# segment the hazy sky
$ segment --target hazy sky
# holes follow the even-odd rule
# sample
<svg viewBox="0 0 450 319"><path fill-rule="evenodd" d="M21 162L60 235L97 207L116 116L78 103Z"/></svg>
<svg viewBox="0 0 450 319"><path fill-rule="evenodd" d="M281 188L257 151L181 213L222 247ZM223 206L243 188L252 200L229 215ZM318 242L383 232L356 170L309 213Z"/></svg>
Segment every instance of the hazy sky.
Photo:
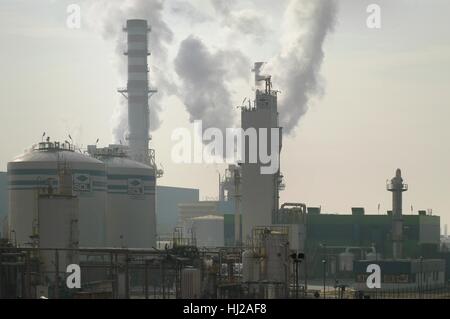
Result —
<svg viewBox="0 0 450 319"><path fill-rule="evenodd" d="M382 212L390 208L390 193L386 192L385 181L393 176L397 167L401 168L409 190L405 195L404 213L409 215L411 204L415 211L430 208L443 219L441 223L450 223L450 150L448 143L450 136L450 21L448 17L450 2L445 0L395 0L383 1L341 0L339 4L335 31L327 37L324 48L325 56L321 71L324 89L322 97L311 101L309 110L299 123L294 135L285 137L281 164L287 187L281 195L282 201L304 202L311 206L321 206L325 212L349 213L352 206L364 206L367 212L376 213L379 202ZM39 139L44 131L54 139L65 140L70 133L79 146L84 147L99 138L102 146L113 142L113 134L121 98L116 92L116 87L125 86L125 79L119 75L117 64L118 57L115 39L105 37L97 26L102 21L89 9L96 1L0 0L0 146L0 171L6 170L6 163ZM173 39L167 48L166 65L162 71L149 60L152 70L174 76L173 65L181 41L192 35L202 40L210 52L227 49L239 49L252 61L268 61L279 52L282 15L288 1L239 1L233 10L256 13L263 18L264 32L258 37L238 33L230 29L207 0L186 1L164 1L163 18L172 31ZM153 134L152 146L157 152L157 162L162 164L166 173L159 183L165 185L200 188L202 197L217 196L218 171L224 166L172 164L170 154L173 143L170 138L173 129L189 125L189 117L181 100L176 95L162 99L161 127ZM374 2L381 6L382 29L368 29L366 25L366 6ZM79 3L82 8L82 24L80 29L68 29L66 8L69 3ZM239 114L235 106L252 94L250 80L248 85L232 84L233 109L238 120ZM248 65L248 77L252 76Z"/></svg>

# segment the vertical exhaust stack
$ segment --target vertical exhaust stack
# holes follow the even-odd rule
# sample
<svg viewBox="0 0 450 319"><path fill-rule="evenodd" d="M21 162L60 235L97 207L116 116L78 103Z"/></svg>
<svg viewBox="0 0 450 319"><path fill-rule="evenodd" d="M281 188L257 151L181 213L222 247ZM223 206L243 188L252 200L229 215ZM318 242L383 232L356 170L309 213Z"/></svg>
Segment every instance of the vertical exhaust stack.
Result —
<svg viewBox="0 0 450 319"><path fill-rule="evenodd" d="M147 58L150 54L148 50L148 33L150 30L146 20L132 19L134 20L127 20L126 27L124 30L127 34L127 45L128 49L125 53L128 57L128 81L126 89L119 90L128 100L128 120L129 134L127 138L129 146L129 157L134 160L152 166L152 162L149 150L149 142L150 138L149 133L149 122L150 118L149 109L149 97L157 91L149 89L149 82Z"/></svg>
<svg viewBox="0 0 450 319"><path fill-rule="evenodd" d="M272 174L261 174L261 168L266 165L260 159L253 163L249 161L251 149L249 143L251 143L250 139L245 144L245 148L243 151L243 156L245 160L241 165L241 207L240 207L242 218L242 241L246 242L252 239L252 229L259 226L269 226L273 224L277 215L279 207L279 192L282 188L282 181L280 171L280 163L278 163L278 167L276 172ZM282 128L279 126L277 97L278 91L272 89L271 75L261 75L261 69L264 63L258 62L254 64L255 82L256 91L255 96L254 107L250 103L248 108L241 108L241 126L243 130L254 129L258 132L254 142L257 146L255 150L258 155L262 144L266 144L266 151L270 150L271 154L278 152L278 160L281 152L282 144ZM270 131L278 128L279 134L278 149L270 149L272 144ZM265 136L259 136L260 128L270 132Z"/></svg>
<svg viewBox="0 0 450 319"><path fill-rule="evenodd" d="M393 196L392 207L392 231L393 253L393 259L402 259L403 233L403 228L402 205L402 193L408 190L408 185L403 183L403 180L401 176L401 169L396 169L396 175L387 186L388 191L392 192Z"/></svg>

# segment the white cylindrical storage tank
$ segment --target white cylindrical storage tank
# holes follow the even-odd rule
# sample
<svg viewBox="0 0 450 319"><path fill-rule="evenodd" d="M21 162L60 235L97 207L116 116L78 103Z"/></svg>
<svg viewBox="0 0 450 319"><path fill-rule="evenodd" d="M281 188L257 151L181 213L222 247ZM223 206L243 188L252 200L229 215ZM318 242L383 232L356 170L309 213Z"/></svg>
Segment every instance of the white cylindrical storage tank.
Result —
<svg viewBox="0 0 450 319"><path fill-rule="evenodd" d="M148 166L134 161L124 156L102 156L98 158L106 164L107 176L107 212L106 219L107 245L111 247L142 248L147 248L156 247L156 218L155 187L156 181L155 170Z"/></svg>
<svg viewBox="0 0 450 319"><path fill-rule="evenodd" d="M58 271L65 274L67 265L72 264L78 264L78 252L64 249L73 249L78 247L79 237L78 221L79 217L78 198L75 196L53 195L40 195L38 201L38 224L39 246L43 248L60 248L57 254L52 250L46 250L40 251L40 255L44 270L48 274L53 272L52 276L45 278L54 281L55 265L59 265ZM55 261L58 257L58 262Z"/></svg>
<svg viewBox="0 0 450 319"><path fill-rule="evenodd" d="M192 227L191 225L192 232L195 236L197 245L199 247L224 247L224 217L220 216L208 215L209 216L204 216L192 218Z"/></svg>
<svg viewBox="0 0 450 319"><path fill-rule="evenodd" d="M273 231L269 233L264 235L263 244L264 249L265 253L264 264L265 279L271 282L285 282L287 277L288 268L286 265L288 262L288 255L289 249L288 242L289 242L287 234L286 234Z"/></svg>
<svg viewBox="0 0 450 319"><path fill-rule="evenodd" d="M38 205L38 198L39 194L48 192L49 190L58 191L59 185L58 167L63 164L70 170L73 180L73 194L78 197L79 218L78 222L79 234L79 246L90 247L104 247L105 234L106 180L105 165L100 161L75 151L72 145L66 143L50 142L42 142L8 164L9 194L9 236L12 242L17 242L19 246L29 245L37 231Z"/></svg>
<svg viewBox="0 0 450 319"><path fill-rule="evenodd" d="M353 268L354 254L349 252L344 252L339 254L339 271L344 272L348 272L353 271Z"/></svg>

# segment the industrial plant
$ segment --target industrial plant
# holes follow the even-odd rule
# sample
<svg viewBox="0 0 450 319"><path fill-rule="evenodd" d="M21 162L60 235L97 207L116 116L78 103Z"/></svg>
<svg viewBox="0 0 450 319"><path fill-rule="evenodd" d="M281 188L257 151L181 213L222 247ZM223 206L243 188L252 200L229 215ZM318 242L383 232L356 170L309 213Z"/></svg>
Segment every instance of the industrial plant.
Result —
<svg viewBox="0 0 450 319"><path fill-rule="evenodd" d="M128 20L124 29L127 38L128 84L118 91L128 103L128 134L126 143L103 146L95 144L80 150L72 140L56 141L46 134L28 150L8 163L7 173L0 173L0 213L7 213L1 220L0 263L0 298L16 298L201 299L247 298L280 299L435 298L450 298L450 261L449 244L440 238L440 217L428 209L404 215L402 194L408 191L407 173L396 167L385 174L394 176L384 185L380 185L392 199L392 208L385 212L366 212L365 207L353 207L350 212L325 212L302 201L300 189L297 202L280 203L280 193L286 188L280 165L275 173L262 173L265 163L235 162L220 174L217 200L199 200L199 190L157 185L164 172L157 164L155 151L151 148L149 103L157 90L150 87L148 34L151 30L147 20ZM279 123L278 91L274 89L271 76L263 73L263 63L257 61L254 65L255 95L248 104L240 107L241 127L244 131L250 128L276 130L280 133L278 147L269 151L282 154L282 128ZM68 271L69 265L78 265L80 269L80 286L68 285L73 271ZM373 271L367 270L374 265L380 267L379 285L371 286ZM269 137L257 136L257 145L272 145ZM251 151L246 143L243 151L246 159Z"/></svg>

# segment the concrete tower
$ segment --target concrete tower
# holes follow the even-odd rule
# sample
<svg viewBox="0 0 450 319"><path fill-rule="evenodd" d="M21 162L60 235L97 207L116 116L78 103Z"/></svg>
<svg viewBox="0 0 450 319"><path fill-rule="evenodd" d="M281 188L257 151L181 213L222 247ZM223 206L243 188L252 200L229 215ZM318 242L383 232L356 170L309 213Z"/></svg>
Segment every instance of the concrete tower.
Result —
<svg viewBox="0 0 450 319"><path fill-rule="evenodd" d="M128 49L125 53L128 57L128 81L126 89L119 90L128 100L128 120L129 134L127 138L129 146L129 157L133 160L148 165L152 165L149 150L149 122L150 118L149 109L149 97L157 91L149 89L149 83L147 57L150 54L148 50L148 33L150 30L146 20L139 20L127 20L126 28L123 30L127 32L127 45Z"/></svg>
<svg viewBox="0 0 450 319"><path fill-rule="evenodd" d="M403 183L403 180L401 176L401 170L397 168L395 177L391 179L391 182L387 186L387 190L391 192L393 196L392 203L392 231L393 253L393 259L402 259L403 233L403 228L402 205L402 193L408 190L408 185Z"/></svg>
<svg viewBox="0 0 450 319"><path fill-rule="evenodd" d="M128 247L143 248L152 247L156 242L156 179L162 176L163 172L157 168L155 161L155 152L149 148L150 134L150 120L149 99L156 90L149 89L149 70L146 58L150 55L148 48L148 35L150 29L146 20L134 19L127 21L124 30L127 34L127 50L125 54L128 58L128 80L126 89L118 90L128 101L128 148L125 155L133 161L115 156L101 159L107 163L108 172L115 170L115 174L108 174L109 187L122 188L121 195L108 189L108 202L112 207L108 213L108 239L112 245L116 246L120 242ZM121 205L134 208L130 211L123 210ZM113 181L109 175L113 176L119 180ZM117 239L122 235L122 240Z"/></svg>
<svg viewBox="0 0 450 319"><path fill-rule="evenodd" d="M272 90L271 76L263 76L259 73L263 63L255 63L255 79L256 93L254 107L250 104L248 108L242 108L241 119L241 123L245 136L245 161L241 165L241 182L242 188L241 193L242 231L242 240L244 243L251 238L252 229L257 226L267 226L272 225L274 216L278 210L279 204L279 183L280 179L279 166L277 171L273 174L262 174L260 169L266 165L261 162L259 155L261 146L267 143L267 147L268 153L278 152L278 157L281 150L281 129L278 123L277 98L277 91ZM278 149L271 150L271 128L278 129L279 136ZM258 158L256 163L249 163L249 155L250 149L257 150ZM248 137L251 134L246 134L247 130L252 128L256 129L257 134L256 141ZM260 134L260 129L267 129L267 136L265 137ZM249 143L256 143L256 147L250 147Z"/></svg>

